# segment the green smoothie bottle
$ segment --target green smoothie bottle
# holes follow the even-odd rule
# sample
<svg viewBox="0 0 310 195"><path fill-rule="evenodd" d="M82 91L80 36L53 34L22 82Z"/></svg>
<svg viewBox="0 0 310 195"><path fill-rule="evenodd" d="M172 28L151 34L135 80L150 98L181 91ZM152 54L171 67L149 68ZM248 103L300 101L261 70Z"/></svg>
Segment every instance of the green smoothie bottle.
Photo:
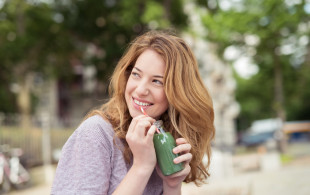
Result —
<svg viewBox="0 0 310 195"><path fill-rule="evenodd" d="M153 140L156 154L157 161L162 172L164 176L170 175L179 171L183 170L183 164L181 163L176 164L173 162L174 158L178 157L178 154L174 154L172 150L175 146L176 148L176 143L174 138L169 132L165 132L163 126L161 119L160 121L155 121L154 125L159 129L161 133L154 134Z"/></svg>

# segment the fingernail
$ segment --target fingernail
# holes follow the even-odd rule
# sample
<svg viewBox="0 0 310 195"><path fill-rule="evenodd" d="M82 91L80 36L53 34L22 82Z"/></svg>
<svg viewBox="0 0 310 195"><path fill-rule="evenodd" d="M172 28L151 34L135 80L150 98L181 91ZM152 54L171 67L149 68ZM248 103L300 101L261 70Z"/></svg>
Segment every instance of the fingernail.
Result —
<svg viewBox="0 0 310 195"><path fill-rule="evenodd" d="M174 148L173 151L176 155L178 153L178 149L176 148Z"/></svg>
<svg viewBox="0 0 310 195"><path fill-rule="evenodd" d="M179 159L177 158L175 158L174 161L175 164L178 164L179 163Z"/></svg>

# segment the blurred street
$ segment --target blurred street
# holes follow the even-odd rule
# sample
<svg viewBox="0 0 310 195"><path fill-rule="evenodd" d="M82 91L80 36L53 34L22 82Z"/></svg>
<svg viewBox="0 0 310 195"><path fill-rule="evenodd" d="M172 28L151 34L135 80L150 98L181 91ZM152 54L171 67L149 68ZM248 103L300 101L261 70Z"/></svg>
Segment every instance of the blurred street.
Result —
<svg viewBox="0 0 310 195"><path fill-rule="evenodd" d="M273 195L277 194L286 195L308 195L310 192L310 187L308 179L310 172L310 155L299 159L285 166L278 170L265 172L252 172L221 179L213 181L198 188L192 184L185 184L183 187L183 195L206 195L204 194L213 195Z"/></svg>
<svg viewBox="0 0 310 195"><path fill-rule="evenodd" d="M288 149L288 154L293 158L288 162L282 164L281 167L273 170L267 170L263 171L259 170L249 171L239 173L235 173L231 176L220 178L214 178L210 177L210 182L199 187L197 187L193 184L183 184L182 195L206 195L204 194L212 195L273 195L277 194L286 195L308 195L310 192L310 187L308 179L307 179L310 174L310 143L304 143L302 144L298 144L290 145ZM37 168L33 171L33 175L40 178L35 178L34 181L40 183L30 188L19 191L14 191L8 194L10 195L37 195L50 194L51 181L46 183L41 182L44 177L44 172L42 168ZM251 159L244 159L250 163ZM239 156L233 156L233 158L237 158ZM248 158L252 158L250 154Z"/></svg>

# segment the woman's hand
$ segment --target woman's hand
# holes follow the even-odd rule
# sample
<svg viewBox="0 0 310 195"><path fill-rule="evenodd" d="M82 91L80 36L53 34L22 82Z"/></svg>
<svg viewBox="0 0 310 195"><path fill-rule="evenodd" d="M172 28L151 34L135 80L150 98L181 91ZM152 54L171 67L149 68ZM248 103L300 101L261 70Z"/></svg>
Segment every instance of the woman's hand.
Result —
<svg viewBox="0 0 310 195"><path fill-rule="evenodd" d="M157 172L162 179L163 179L164 191L166 195L165 191L173 189L178 190L177 187L180 190L182 182L183 182L186 177L190 172L191 168L189 164L192 158L192 154L190 153L191 147L191 145L183 138L180 138L176 139L176 144L177 146L173 149L173 153L178 154L178 153L181 155L174 159L174 163L177 164L182 162L184 166L183 170L174 174L168 176L164 176L161 171L159 167L157 165L156 168Z"/></svg>
<svg viewBox="0 0 310 195"><path fill-rule="evenodd" d="M153 142L153 138L156 128L153 124L156 120L148 116L140 115L133 119L129 127L128 131L126 135L126 140L132 152L133 156L133 166L137 166L144 170L154 171L153 170L156 164L156 156Z"/></svg>
<svg viewBox="0 0 310 195"><path fill-rule="evenodd" d="M153 124L155 121L153 118L142 115L136 117L132 120L126 135L126 140L132 152L133 156L133 164L125 176L116 189L112 194L136 194L142 194L153 171L156 164L156 156L154 147L153 142L153 136L155 132L156 128Z"/></svg>

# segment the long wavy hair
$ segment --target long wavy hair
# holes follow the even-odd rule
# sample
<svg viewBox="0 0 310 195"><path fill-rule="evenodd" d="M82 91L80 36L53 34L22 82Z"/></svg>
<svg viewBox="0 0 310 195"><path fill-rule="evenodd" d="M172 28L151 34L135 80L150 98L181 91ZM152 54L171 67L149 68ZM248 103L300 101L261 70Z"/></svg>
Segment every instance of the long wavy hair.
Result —
<svg viewBox="0 0 310 195"><path fill-rule="evenodd" d="M212 100L200 77L197 62L191 50L186 43L182 39L170 32L158 31L149 31L135 39L129 46L127 50L119 61L112 76L109 89L110 95L110 99L98 109L92 111L85 117L87 118L94 115L99 114L111 123L115 132L115 136L119 138L123 141L124 145L123 155L127 162L130 162L132 154L125 138L127 131L132 119L126 104L125 97L125 92L126 84L132 69L134 66L138 57L147 49L152 49L161 55L166 65L164 77L164 88L169 104L167 111L161 116L161 120L163 120L165 129L171 133L176 138L183 137L192 145L191 152L193 157L190 163L191 169L190 174L186 177L185 182L195 182L196 185L203 183L206 178L210 176L208 171L210 163L211 149L211 142L215 136L214 121L214 114ZM208 159L206 167L202 161L206 153Z"/></svg>

